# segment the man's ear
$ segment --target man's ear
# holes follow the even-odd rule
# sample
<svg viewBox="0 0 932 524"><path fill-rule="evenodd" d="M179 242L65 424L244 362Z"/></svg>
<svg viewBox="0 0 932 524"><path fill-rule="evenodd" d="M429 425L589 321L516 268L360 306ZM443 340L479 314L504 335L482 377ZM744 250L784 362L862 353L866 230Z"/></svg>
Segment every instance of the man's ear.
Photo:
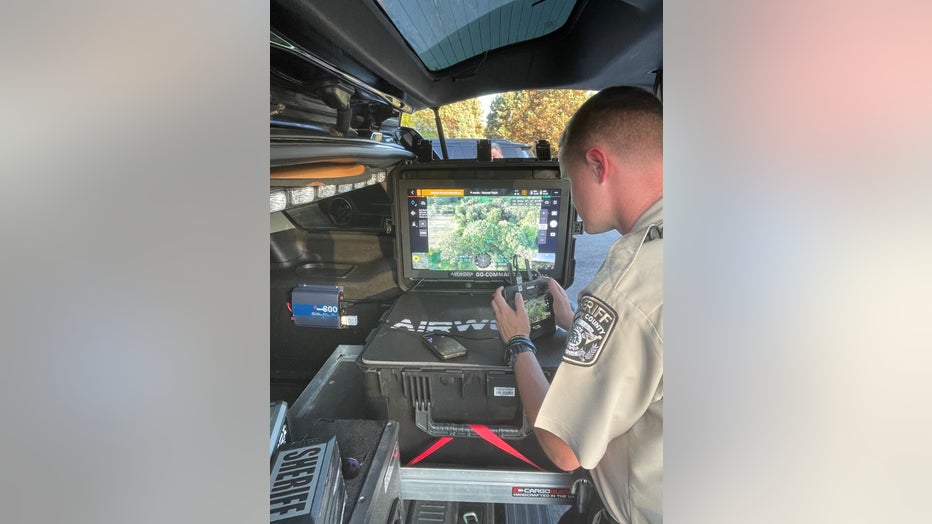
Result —
<svg viewBox="0 0 932 524"><path fill-rule="evenodd" d="M585 157L586 165L596 176L599 183L604 182L608 166L608 158L604 150L603 150L597 145L586 150Z"/></svg>

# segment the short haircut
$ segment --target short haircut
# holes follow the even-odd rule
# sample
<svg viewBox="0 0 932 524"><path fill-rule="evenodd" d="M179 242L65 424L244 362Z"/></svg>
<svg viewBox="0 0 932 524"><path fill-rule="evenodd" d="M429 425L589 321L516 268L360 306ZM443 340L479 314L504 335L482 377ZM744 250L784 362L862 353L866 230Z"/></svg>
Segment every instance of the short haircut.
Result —
<svg viewBox="0 0 932 524"><path fill-rule="evenodd" d="M491 144L491 149L495 149L501 151L502 149L500 144L493 142Z"/></svg>
<svg viewBox="0 0 932 524"><path fill-rule="evenodd" d="M604 89L585 101L568 123L559 141L561 160L570 163L580 160L587 149L600 139L606 141L620 154L631 155L643 154L651 151L662 152L662 104L654 95L644 89L628 86L618 86Z"/></svg>

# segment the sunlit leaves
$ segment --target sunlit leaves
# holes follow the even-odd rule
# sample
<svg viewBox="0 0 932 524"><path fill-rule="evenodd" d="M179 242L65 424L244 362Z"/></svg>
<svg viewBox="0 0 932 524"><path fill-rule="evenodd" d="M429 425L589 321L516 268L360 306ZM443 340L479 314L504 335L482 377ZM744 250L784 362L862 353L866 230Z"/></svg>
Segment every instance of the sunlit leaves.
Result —
<svg viewBox="0 0 932 524"><path fill-rule="evenodd" d="M529 90L506 93L496 96L491 103L486 134L489 138L501 138L519 142L532 144L541 139L549 140L553 152L557 151L559 138L567 122L581 104L594 93L590 91L568 90Z"/></svg>

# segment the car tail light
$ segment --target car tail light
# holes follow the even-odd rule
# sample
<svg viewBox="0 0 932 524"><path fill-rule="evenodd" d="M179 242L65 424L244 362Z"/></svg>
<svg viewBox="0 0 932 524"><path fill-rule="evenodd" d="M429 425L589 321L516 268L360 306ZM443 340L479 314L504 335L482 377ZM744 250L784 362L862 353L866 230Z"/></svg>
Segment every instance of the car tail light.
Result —
<svg viewBox="0 0 932 524"><path fill-rule="evenodd" d="M270 211L273 212L284 210L287 204L287 197L285 191L275 191L270 193Z"/></svg>
<svg viewBox="0 0 932 524"><path fill-rule="evenodd" d="M312 202L315 198L316 192L314 187L302 187L298 188L293 188L289 189L289 197L292 205L298 205Z"/></svg>

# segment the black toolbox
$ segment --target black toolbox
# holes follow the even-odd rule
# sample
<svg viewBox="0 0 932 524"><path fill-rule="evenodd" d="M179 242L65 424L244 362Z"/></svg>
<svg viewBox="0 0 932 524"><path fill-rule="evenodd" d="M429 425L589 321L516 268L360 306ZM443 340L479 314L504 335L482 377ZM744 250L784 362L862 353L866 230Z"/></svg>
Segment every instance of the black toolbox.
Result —
<svg viewBox="0 0 932 524"><path fill-rule="evenodd" d="M343 524L399 523L404 521L404 506L401 496L400 466L398 444L398 426L396 422L381 420L336 419L322 418L301 426L302 431L306 429L309 435L322 439L335 438L339 444L342 461L342 473L346 494L346 509L342 520Z"/></svg>
<svg viewBox="0 0 932 524"><path fill-rule="evenodd" d="M491 306L493 290L512 281L516 271L524 281L537 276L550 276L566 287L572 284L575 214L570 198L569 181L560 178L558 163L533 161L498 164L450 161L408 165L395 172L394 184L397 270L399 285L408 291L398 298L368 339L357 363L364 372L369 409L377 416L398 422L401 464L436 464L483 467L556 469L544 455L523 412L513 371L504 364L503 349ZM565 333L560 331L536 339L537 357L549 380L562 358ZM466 355L448 360L439 359L421 340L426 333L450 335L468 349Z"/></svg>
<svg viewBox="0 0 932 524"><path fill-rule="evenodd" d="M332 437L328 439L308 439L283 445L279 449L271 466L270 481L270 523L299 524L337 523L342 521L344 514L346 494L340 463L341 459L336 439Z"/></svg>
<svg viewBox="0 0 932 524"><path fill-rule="evenodd" d="M283 445L289 442L289 433L288 435L289 426L287 416L288 403L284 401L272 401L270 404L270 462L274 459L276 451Z"/></svg>

